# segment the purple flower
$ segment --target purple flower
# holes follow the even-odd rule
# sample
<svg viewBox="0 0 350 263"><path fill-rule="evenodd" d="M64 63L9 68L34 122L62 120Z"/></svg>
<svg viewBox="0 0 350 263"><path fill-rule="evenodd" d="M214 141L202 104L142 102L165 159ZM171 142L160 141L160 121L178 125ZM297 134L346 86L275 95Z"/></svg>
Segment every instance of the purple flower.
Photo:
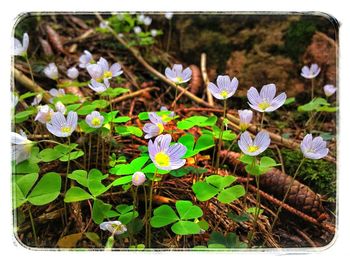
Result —
<svg viewBox="0 0 350 263"><path fill-rule="evenodd" d="M87 70L90 75L92 79L96 80L97 82L101 82L105 80L108 80L114 77L121 75L123 72L119 63L114 63L110 68L107 60L102 57L101 57L97 63L98 64L91 64L87 66Z"/></svg>
<svg viewBox="0 0 350 263"><path fill-rule="evenodd" d="M168 67L166 68L165 73L166 77L171 80L177 84L185 83L189 81L191 78L192 74L192 70L188 67L187 68L183 70L183 66L180 64L174 64L172 69L171 69Z"/></svg>
<svg viewBox="0 0 350 263"><path fill-rule="evenodd" d="M137 19L139 23L144 23L145 15L143 14L141 14L137 16Z"/></svg>
<svg viewBox="0 0 350 263"><path fill-rule="evenodd" d="M58 89L58 90L54 88L53 88L49 90L49 94L53 97L49 100L52 104L53 103L53 98L55 98L56 97L61 97L65 95L65 90L63 89Z"/></svg>
<svg viewBox="0 0 350 263"><path fill-rule="evenodd" d="M132 176L132 184L135 186L139 186L143 184L146 180L146 177L144 173L142 172L135 172Z"/></svg>
<svg viewBox="0 0 350 263"><path fill-rule="evenodd" d="M247 95L249 102L249 106L254 109L260 112L271 112L277 109L283 105L287 97L285 92L282 93L275 97L276 93L276 88L275 84L269 84L263 86L259 94L256 88L252 87L248 90Z"/></svg>
<svg viewBox="0 0 350 263"><path fill-rule="evenodd" d="M148 16L146 16L143 20L144 25L149 26L152 22L152 18Z"/></svg>
<svg viewBox="0 0 350 263"><path fill-rule="evenodd" d="M109 24L109 21L101 21L99 25L99 27L103 29L107 29Z"/></svg>
<svg viewBox="0 0 350 263"><path fill-rule="evenodd" d="M34 143L32 141L28 140L26 135L21 129L20 134L13 132L11 132L11 142L12 156L12 160L15 160L16 164L28 159L30 157L31 149Z"/></svg>
<svg viewBox="0 0 350 263"><path fill-rule="evenodd" d="M53 109L51 109L48 105L44 105L42 106L38 106L38 111L36 116L34 120L44 124L49 123L51 120L52 116L54 113Z"/></svg>
<svg viewBox="0 0 350 263"><path fill-rule="evenodd" d="M51 79L56 80L58 79L58 70L56 65L54 64L56 63L49 63L44 69L44 73L47 77Z"/></svg>
<svg viewBox="0 0 350 263"><path fill-rule="evenodd" d="M312 64L310 67L310 69L308 66L304 66L301 71L301 76L307 79L311 79L315 78L319 74L321 69L319 67L317 64Z"/></svg>
<svg viewBox="0 0 350 263"><path fill-rule="evenodd" d="M266 131L261 131L258 133L253 141L249 133L250 132L244 131L246 132L242 133L238 142L239 147L243 153L248 155L251 156L256 156L258 155L267 149L270 144L271 141L269 135Z"/></svg>
<svg viewBox="0 0 350 263"><path fill-rule="evenodd" d="M253 116L253 112L250 110L244 109L246 110L238 110L240 121L240 127L241 131L245 131L249 126L252 120Z"/></svg>
<svg viewBox="0 0 350 263"><path fill-rule="evenodd" d="M64 104L60 101L58 101L55 105L55 107L57 111L62 113L63 114L67 113L66 112L66 108Z"/></svg>
<svg viewBox="0 0 350 263"><path fill-rule="evenodd" d="M173 12L166 12L164 16L165 16L166 19L171 20L174 14Z"/></svg>
<svg viewBox="0 0 350 263"><path fill-rule="evenodd" d="M23 36L23 40L22 44L17 38L14 38L14 47L13 45L14 55L17 56L25 56L27 55L27 51L29 44L29 37L27 33L24 33Z"/></svg>
<svg viewBox="0 0 350 263"><path fill-rule="evenodd" d="M74 80L75 79L79 76L79 71L74 67L72 67L67 70L67 75L70 79Z"/></svg>
<svg viewBox="0 0 350 263"><path fill-rule="evenodd" d="M137 26L133 28L134 33L136 34L140 34L142 31L141 27Z"/></svg>
<svg viewBox="0 0 350 263"><path fill-rule="evenodd" d="M174 118L175 114L173 111L170 111L166 108L168 107L162 106L160 109L160 110L159 114L162 119L163 122L166 122Z"/></svg>
<svg viewBox="0 0 350 263"><path fill-rule="evenodd" d="M150 112L149 114L149 118L151 122L152 123L146 123L143 128L143 131L146 133L145 138L145 139L149 139L156 136L160 135L164 130L164 123L165 123L160 116L159 116L154 112Z"/></svg>
<svg viewBox="0 0 350 263"><path fill-rule="evenodd" d="M148 147L150 157L154 164L158 169L165 170L175 170L181 167L186 163L186 159L181 159L185 154L187 150L185 146L180 143L176 143L170 146L171 141L171 137L168 133L167 135L159 135L152 143L152 140L149 140Z"/></svg>
<svg viewBox="0 0 350 263"><path fill-rule="evenodd" d="M86 116L86 123L92 128L100 128L102 126L104 119L104 118L99 112L95 111L92 112Z"/></svg>
<svg viewBox="0 0 350 263"><path fill-rule="evenodd" d="M99 225L101 230L108 231L114 235L120 235L126 232L127 230L126 226L124 225L119 221L107 221L109 222L104 222Z"/></svg>
<svg viewBox="0 0 350 263"><path fill-rule="evenodd" d="M154 29L151 29L150 32L152 37L156 37L158 34L158 30Z"/></svg>
<svg viewBox="0 0 350 263"><path fill-rule="evenodd" d="M211 82L209 83L208 88L212 95L216 98L222 100L224 100L233 96L236 91L238 86L238 82L237 78L234 77L231 82L229 75L228 77L227 75L223 76L219 75L217 79L217 85Z"/></svg>
<svg viewBox="0 0 350 263"><path fill-rule="evenodd" d="M46 124L47 129L54 135L58 137L67 137L71 135L74 131L76 129L77 125L78 116L76 112L71 111L68 113L67 120L61 112L58 112L54 113L51 119L51 122Z"/></svg>
<svg viewBox="0 0 350 263"><path fill-rule="evenodd" d="M320 159L324 157L328 154L329 150L326 145L326 143L323 139L323 138L319 136L314 138L314 140L312 134L307 134L304 138L300 145L300 148L304 156L305 157L311 159Z"/></svg>
<svg viewBox="0 0 350 263"><path fill-rule="evenodd" d="M92 55L89 51L85 50L83 55L80 56L79 61L79 67L81 68L85 68L89 65L93 63L94 63L94 61Z"/></svg>
<svg viewBox="0 0 350 263"><path fill-rule="evenodd" d="M333 86L335 85L328 84L324 86L324 92L327 97L329 97L333 95L336 91L336 87Z"/></svg>
<svg viewBox="0 0 350 263"><path fill-rule="evenodd" d="M39 95L36 95L32 103L31 102L31 106L35 106L39 104L41 102L42 98L42 94L37 94Z"/></svg>
<svg viewBox="0 0 350 263"><path fill-rule="evenodd" d="M94 79L93 78L88 86L93 90L98 93L102 93L103 92L108 88L110 87L110 84L108 80L106 78L103 83L101 83L97 81Z"/></svg>
<svg viewBox="0 0 350 263"><path fill-rule="evenodd" d="M63 89L58 89L58 90L54 88L53 88L49 90L49 94L53 97L61 97L65 95L65 90Z"/></svg>

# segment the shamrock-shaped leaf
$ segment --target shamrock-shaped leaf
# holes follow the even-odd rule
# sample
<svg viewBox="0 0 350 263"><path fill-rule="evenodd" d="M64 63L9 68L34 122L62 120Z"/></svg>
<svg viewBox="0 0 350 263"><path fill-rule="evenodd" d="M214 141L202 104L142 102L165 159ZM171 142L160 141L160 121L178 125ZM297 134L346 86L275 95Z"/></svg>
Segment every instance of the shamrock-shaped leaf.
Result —
<svg viewBox="0 0 350 263"><path fill-rule="evenodd" d="M236 177L230 175L226 176L213 175L206 178L204 182L197 182L192 186L192 190L193 190L196 196L199 201L206 201L212 198L217 195L218 200L223 203L229 203L239 198L245 194L245 190L241 185L237 185L232 187L228 187L236 180Z"/></svg>

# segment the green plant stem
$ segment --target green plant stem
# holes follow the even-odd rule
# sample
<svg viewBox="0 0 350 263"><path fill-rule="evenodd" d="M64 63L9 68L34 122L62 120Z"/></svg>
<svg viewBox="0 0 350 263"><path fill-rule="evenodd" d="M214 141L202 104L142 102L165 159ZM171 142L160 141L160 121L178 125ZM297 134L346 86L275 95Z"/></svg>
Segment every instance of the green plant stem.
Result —
<svg viewBox="0 0 350 263"><path fill-rule="evenodd" d="M227 101L225 98L224 103L223 120L221 126L220 134L219 136L218 149L216 157L215 170L217 171L219 167L220 154L222 141L223 132L225 119L226 117L227 105Z"/></svg>
<svg viewBox="0 0 350 263"><path fill-rule="evenodd" d="M112 146L112 139L114 124L114 117L112 114L112 120L111 120L109 136L110 137L110 141L108 149L108 155L107 157L108 161L107 165L109 163L109 159ZM108 96L109 104L110 108L110 112L114 111L113 110L113 106L111 96Z"/></svg>
<svg viewBox="0 0 350 263"><path fill-rule="evenodd" d="M32 230L33 231L33 235L36 248L37 247L39 247L37 237L35 225L33 217L31 211L31 207L29 207L28 212L30 218Z"/></svg>
<svg viewBox="0 0 350 263"><path fill-rule="evenodd" d="M257 222L260 210L261 203L260 198L260 175L255 175L257 190L256 198L257 202L257 206L255 211L253 225L252 233L249 238L248 240L248 244L250 248L251 246L251 244L254 238ZM253 162L253 167L255 167L257 161L256 157L254 157Z"/></svg>
<svg viewBox="0 0 350 263"><path fill-rule="evenodd" d="M64 197L65 195L67 190L68 184L68 177L70 169L70 152L71 154L70 145L70 137L68 137L68 146L69 150L68 155L67 167L65 180L64 191ZM64 201L65 220L66 224L68 223L67 209L66 204Z"/></svg>
<svg viewBox="0 0 350 263"><path fill-rule="evenodd" d="M33 73L32 68L29 61L27 53L24 57L28 66L30 72L31 78L31 79L33 82L34 83L35 83Z"/></svg>
<svg viewBox="0 0 350 263"><path fill-rule="evenodd" d="M89 137L89 142L88 157L88 165L87 170L90 170L91 156L91 147L92 139L92 135L90 132Z"/></svg>
<svg viewBox="0 0 350 263"><path fill-rule="evenodd" d="M145 226L145 245L147 245L148 231L148 214L147 197L147 192L145 187L143 184L144 198L145 214L144 220Z"/></svg>
<svg viewBox="0 0 350 263"><path fill-rule="evenodd" d="M100 138L99 134L97 134L97 138L96 149L97 147L96 152L96 156L95 167L96 169L98 164L99 150L99 144Z"/></svg>
<svg viewBox="0 0 350 263"><path fill-rule="evenodd" d="M133 186L131 189L133 200L133 210L132 219L131 223L134 219L134 217L136 210L137 200L137 196L138 186L136 186L134 190ZM131 230L130 233L130 244L132 245L134 240L133 236L133 232ZM136 243L135 245L137 245Z"/></svg>
<svg viewBox="0 0 350 263"><path fill-rule="evenodd" d="M228 148L227 147L227 152L222 162L221 161L221 166L224 164L228 156L228 153L237 141L241 134L241 131L232 142Z"/></svg>
<svg viewBox="0 0 350 263"><path fill-rule="evenodd" d="M263 129L263 124L265 113L266 112L262 112L261 118L260 131Z"/></svg>
<svg viewBox="0 0 350 263"><path fill-rule="evenodd" d="M151 248L151 239L152 235L151 232L151 228L150 221L152 212L153 198L153 191L155 179L157 176L157 172L158 170L156 169L153 177L152 180L150 191L149 197L148 214L148 233L148 238L147 242L148 248Z"/></svg>
<svg viewBox="0 0 350 263"><path fill-rule="evenodd" d="M301 161L294 174L292 180L289 185L287 190L283 198L282 203L283 204L284 204L291 188L299 171L303 164L305 160L305 156ZM271 225L271 232L273 231L273 227L274 227L277 221L279 215L282 209L282 205L280 205L276 213L272 224Z"/></svg>
<svg viewBox="0 0 350 263"><path fill-rule="evenodd" d="M314 97L314 80L312 77L311 82L311 99L315 98Z"/></svg>

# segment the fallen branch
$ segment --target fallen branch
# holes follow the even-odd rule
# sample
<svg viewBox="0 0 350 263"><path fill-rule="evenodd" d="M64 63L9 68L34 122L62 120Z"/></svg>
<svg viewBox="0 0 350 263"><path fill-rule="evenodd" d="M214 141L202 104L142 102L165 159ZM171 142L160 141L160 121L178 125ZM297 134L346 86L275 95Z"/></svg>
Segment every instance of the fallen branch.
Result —
<svg viewBox="0 0 350 263"><path fill-rule="evenodd" d="M17 81L26 88L31 91L36 93L40 93L44 95L43 96L42 100L47 103L49 103L50 98L51 98L47 92L41 87L35 83L29 78L20 71L15 68L14 69L13 71L15 80Z"/></svg>

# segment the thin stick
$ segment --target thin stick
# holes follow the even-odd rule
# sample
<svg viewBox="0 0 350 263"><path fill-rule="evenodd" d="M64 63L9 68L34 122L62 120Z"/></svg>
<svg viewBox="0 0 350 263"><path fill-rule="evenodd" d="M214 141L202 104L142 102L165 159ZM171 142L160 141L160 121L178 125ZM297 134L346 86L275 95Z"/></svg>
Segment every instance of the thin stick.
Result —
<svg viewBox="0 0 350 263"><path fill-rule="evenodd" d="M38 247L38 243L36 231L34 220L31 212L31 208L29 206L28 213L30 218L31 224L32 229L35 243L35 246Z"/></svg>
<svg viewBox="0 0 350 263"><path fill-rule="evenodd" d="M204 83L205 83L207 99L209 104L212 106L214 106L214 102L213 97L211 93L208 88L209 80L207 73L206 66L206 55L207 54L203 53L201 55L201 71Z"/></svg>

